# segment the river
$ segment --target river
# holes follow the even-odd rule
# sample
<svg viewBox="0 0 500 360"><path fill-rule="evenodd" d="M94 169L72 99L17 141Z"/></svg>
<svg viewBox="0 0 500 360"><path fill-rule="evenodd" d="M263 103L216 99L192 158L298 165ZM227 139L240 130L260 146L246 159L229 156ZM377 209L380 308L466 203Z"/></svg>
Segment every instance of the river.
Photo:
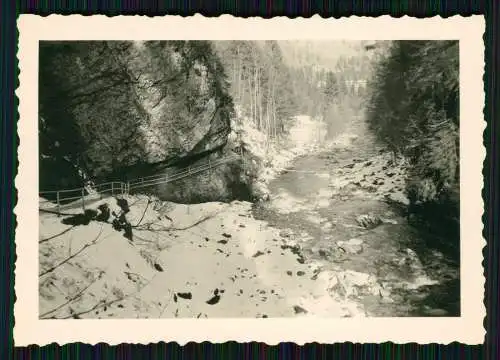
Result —
<svg viewBox="0 0 500 360"><path fill-rule="evenodd" d="M290 239L298 244L305 262L320 262L324 270L355 275L346 288L336 290L360 304L367 316L460 316L459 239L444 239L405 218L403 208L385 200L381 194L401 191L404 185L400 175L386 164L387 159L372 148L363 152L357 147L346 147L297 158L288 169L270 183L271 200L254 206L253 213L255 218L265 220L272 226L282 229ZM374 223L369 227L360 226L357 216L368 215L375 219L381 219L381 224Z"/></svg>

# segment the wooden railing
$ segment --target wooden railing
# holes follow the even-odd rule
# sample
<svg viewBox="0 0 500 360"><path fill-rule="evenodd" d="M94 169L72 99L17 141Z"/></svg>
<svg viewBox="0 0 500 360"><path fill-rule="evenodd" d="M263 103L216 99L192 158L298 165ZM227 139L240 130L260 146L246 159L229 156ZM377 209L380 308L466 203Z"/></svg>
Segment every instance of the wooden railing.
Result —
<svg viewBox="0 0 500 360"><path fill-rule="evenodd" d="M173 174L162 174L137 178L126 182L116 181L103 183L91 186L93 191L89 192L86 187L39 192L40 199L48 196L56 198L52 200L42 200L38 203L41 209L60 213L62 209L75 208L81 207L85 212L85 204L91 201L97 201L109 196L129 194L131 190L137 190L149 187L168 183L192 176L206 171L210 171L214 168L228 162L235 160L239 157L235 155L214 161L209 161L205 164L194 167L190 166Z"/></svg>

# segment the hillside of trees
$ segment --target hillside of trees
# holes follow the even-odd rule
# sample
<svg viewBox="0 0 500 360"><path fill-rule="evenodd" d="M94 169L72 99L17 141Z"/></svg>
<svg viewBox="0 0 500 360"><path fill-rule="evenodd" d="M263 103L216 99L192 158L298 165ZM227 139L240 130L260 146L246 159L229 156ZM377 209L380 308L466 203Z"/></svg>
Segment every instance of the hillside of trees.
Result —
<svg viewBox="0 0 500 360"><path fill-rule="evenodd" d="M359 42L345 41L280 41L286 63L296 74L291 80L294 91L302 100L300 104L300 111L311 116L321 118L326 124L330 138L337 135L343 131L353 118L362 116L365 108L366 93L366 84L371 75L374 52L365 47L373 42L363 41Z"/></svg>
<svg viewBox="0 0 500 360"><path fill-rule="evenodd" d="M371 129L384 144L394 153L402 155L409 160L409 174L407 189L410 195L423 202L429 220L440 222L444 219L452 221L453 226L447 228L447 231L458 231L459 203L459 46L457 41L395 41L378 63L370 86L371 92L367 109L367 119Z"/></svg>
<svg viewBox="0 0 500 360"><path fill-rule="evenodd" d="M234 104L238 105L243 115L251 120L257 128L267 134L271 139L287 132L291 118L299 114L313 117L325 122L335 135L333 129L345 124L352 114L345 114L346 109L358 113L362 111L365 92L364 87L356 87L356 82L366 80L371 72L370 55L363 47L353 48L346 52L344 43L331 41L327 44L312 42L316 46L300 46L300 42L288 41L220 41L214 43L227 75ZM325 59L318 57L318 51L322 47ZM347 55L338 56L339 52Z"/></svg>
<svg viewBox="0 0 500 360"><path fill-rule="evenodd" d="M223 64L230 87L230 91L234 104L238 105L242 116L251 120L257 128L272 138L276 138L285 132L291 118L297 114L297 100L290 86L289 80L293 75L288 67L284 64L280 48L276 41L266 41L262 42L252 41L216 41L214 45Z"/></svg>

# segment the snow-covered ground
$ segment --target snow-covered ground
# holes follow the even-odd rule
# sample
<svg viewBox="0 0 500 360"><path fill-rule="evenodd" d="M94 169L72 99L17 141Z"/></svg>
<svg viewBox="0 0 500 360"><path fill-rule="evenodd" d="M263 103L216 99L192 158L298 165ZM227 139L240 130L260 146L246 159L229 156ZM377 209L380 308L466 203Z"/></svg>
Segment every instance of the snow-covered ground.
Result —
<svg viewBox="0 0 500 360"><path fill-rule="evenodd" d="M132 241L127 240L120 231L114 230L109 222L92 221L87 225L69 226L60 221L65 218L46 213L40 213L40 284L40 317L45 318L151 318L174 317L272 317L310 315L350 316L354 305L345 300L336 301L329 294L331 279L325 274L318 276L319 270L317 266L305 263L290 244L286 234L267 226L265 222L253 219L251 215L251 203L236 201L230 204L214 203L183 205L164 202L144 196L126 197L131 208L127 218L134 227ZM118 209L112 197L93 204L92 209L105 202Z"/></svg>

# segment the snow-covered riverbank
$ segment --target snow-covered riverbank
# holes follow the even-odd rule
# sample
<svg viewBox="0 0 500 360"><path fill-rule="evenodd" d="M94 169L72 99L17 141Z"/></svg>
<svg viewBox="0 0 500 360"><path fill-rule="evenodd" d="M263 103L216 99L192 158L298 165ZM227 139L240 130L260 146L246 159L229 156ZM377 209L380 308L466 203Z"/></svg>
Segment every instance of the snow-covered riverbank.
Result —
<svg viewBox="0 0 500 360"><path fill-rule="evenodd" d="M293 125L290 129L288 134L278 139L270 140L268 136L254 127L252 122L239 118L233 121L230 141L244 148L247 156L257 170L252 187L256 198L261 199L268 199L269 195L267 184L289 166L293 160L306 154L316 152L320 149L325 147L327 143L327 135L326 124L317 119L312 119L308 116L298 116L293 119Z"/></svg>
<svg viewBox="0 0 500 360"><path fill-rule="evenodd" d="M288 234L277 229L269 228L266 223L252 218L250 203L236 201L230 204L210 203L195 205L182 205L162 202L139 196L126 198L130 205L129 221L134 225L132 242L128 240L108 223L92 221L87 225L72 226L63 224L60 218L52 214L40 214L40 315L44 318L111 318L198 317L274 317L313 314L333 316L349 316L354 305L335 301L328 294L328 279L324 274L318 277L319 269L312 263L304 263L303 259L289 243ZM102 200L112 204L112 199ZM315 310L310 306L316 302Z"/></svg>

